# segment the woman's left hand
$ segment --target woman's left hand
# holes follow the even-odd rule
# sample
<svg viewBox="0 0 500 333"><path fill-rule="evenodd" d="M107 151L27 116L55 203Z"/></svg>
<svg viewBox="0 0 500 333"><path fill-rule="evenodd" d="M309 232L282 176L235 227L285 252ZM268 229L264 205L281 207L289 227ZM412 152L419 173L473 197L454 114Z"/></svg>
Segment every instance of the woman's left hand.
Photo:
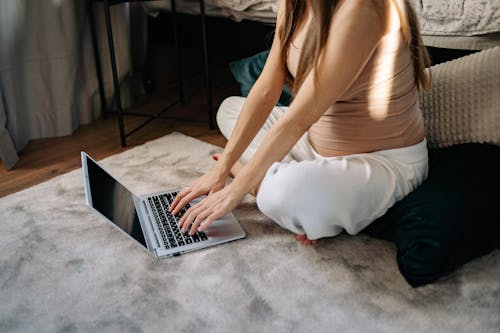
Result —
<svg viewBox="0 0 500 333"><path fill-rule="evenodd" d="M179 222L182 232L186 232L190 226L189 234L192 235L197 231L201 232L207 229L210 224L217 219L224 216L238 206L246 193L241 193L235 189L230 184L224 188L216 192L210 194L201 201L188 209ZM199 225L204 221L203 225Z"/></svg>

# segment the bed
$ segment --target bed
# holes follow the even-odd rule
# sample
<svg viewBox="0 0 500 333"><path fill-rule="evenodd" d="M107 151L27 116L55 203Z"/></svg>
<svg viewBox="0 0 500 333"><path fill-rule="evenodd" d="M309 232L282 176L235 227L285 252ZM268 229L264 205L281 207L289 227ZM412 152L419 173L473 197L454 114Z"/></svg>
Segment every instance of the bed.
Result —
<svg viewBox="0 0 500 333"><path fill-rule="evenodd" d="M206 14L210 16L229 18L238 22L245 20L250 20L270 24L274 24L278 10L279 0L205 0ZM142 4L145 11L149 14L155 16L162 11L170 11L171 0L159 0L157 1L149 1ZM188 14L199 14L200 10L199 0L176 0L176 10L181 13Z"/></svg>
<svg viewBox="0 0 500 333"><path fill-rule="evenodd" d="M420 21L420 27L425 45L433 47L467 50L481 50L500 45L500 1L496 0L408 0L416 11ZM206 0L206 13L211 16L224 17L237 21L248 20L258 21L269 24L274 24L278 9L279 0ZM147 13L154 16L160 12L170 10L170 0L159 0L144 3L143 7ZM177 10L182 13L189 14L199 14L199 0L177 0Z"/></svg>

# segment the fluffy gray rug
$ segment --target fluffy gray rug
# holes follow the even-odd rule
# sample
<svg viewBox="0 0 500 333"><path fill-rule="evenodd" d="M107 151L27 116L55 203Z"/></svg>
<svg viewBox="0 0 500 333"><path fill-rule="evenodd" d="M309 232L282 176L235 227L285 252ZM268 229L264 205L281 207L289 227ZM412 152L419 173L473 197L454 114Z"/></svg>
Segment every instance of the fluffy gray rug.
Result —
<svg viewBox="0 0 500 333"><path fill-rule="evenodd" d="M85 205L81 170L77 170L0 200L0 332L268 332L500 332L500 250L467 265L451 276L430 286L413 289L403 280L397 268L394 248L391 244L360 235L353 237L345 235L320 241L316 247L306 247L298 244L291 235L259 213L252 197L246 197L244 203L234 212L248 234L246 239L157 262L136 244L114 229ZM177 133L175 133L101 161L111 173L139 194L180 185L199 175L212 164L211 155L221 149Z"/></svg>

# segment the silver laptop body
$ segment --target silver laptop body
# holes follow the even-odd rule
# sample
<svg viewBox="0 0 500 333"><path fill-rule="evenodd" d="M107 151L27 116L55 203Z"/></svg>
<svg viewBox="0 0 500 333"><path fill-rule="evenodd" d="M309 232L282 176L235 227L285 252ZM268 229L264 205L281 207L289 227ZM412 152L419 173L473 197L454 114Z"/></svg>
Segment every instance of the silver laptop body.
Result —
<svg viewBox="0 0 500 333"><path fill-rule="evenodd" d="M159 259L192 251L239 239L246 236L241 226L231 212L222 218L215 221L202 233L197 232L193 237L181 233L177 225L177 217L169 217L168 207L170 198L174 197L178 189L169 190L138 196L133 193L114 178L86 153L81 151L86 201L90 207L108 220L114 226L125 234L139 243L155 257ZM202 199L192 201L191 205Z"/></svg>

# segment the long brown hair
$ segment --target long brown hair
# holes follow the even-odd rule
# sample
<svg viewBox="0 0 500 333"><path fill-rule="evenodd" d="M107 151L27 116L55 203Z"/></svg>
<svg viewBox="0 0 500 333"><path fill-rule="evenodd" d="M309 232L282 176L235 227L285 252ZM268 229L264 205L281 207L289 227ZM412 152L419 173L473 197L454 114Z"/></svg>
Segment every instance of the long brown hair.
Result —
<svg viewBox="0 0 500 333"><path fill-rule="evenodd" d="M285 0L284 23L279 27L277 32L280 38L282 63L287 74L287 84L293 88L294 93L296 93L311 70L316 70L319 57L326 43L331 20L338 4L339 0ZM424 71L430 64L430 59L419 32L417 16L407 0L394 0L398 14L400 18L402 26L401 30L404 42L409 46L413 58L414 76L415 84L419 87L426 89L430 86L430 72L428 76ZM297 28L301 26L304 22L307 4L309 3L312 19L317 24L310 24L307 33L308 38L305 39L298 65L295 80L287 69L287 63L289 48Z"/></svg>

